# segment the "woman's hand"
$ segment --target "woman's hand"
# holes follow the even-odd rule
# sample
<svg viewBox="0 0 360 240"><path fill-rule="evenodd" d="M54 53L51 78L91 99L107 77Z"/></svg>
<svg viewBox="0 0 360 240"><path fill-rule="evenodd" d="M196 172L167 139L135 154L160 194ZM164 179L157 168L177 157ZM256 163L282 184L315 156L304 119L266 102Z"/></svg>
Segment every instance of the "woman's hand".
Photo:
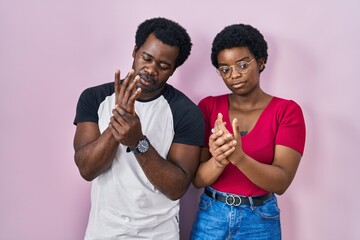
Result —
<svg viewBox="0 0 360 240"><path fill-rule="evenodd" d="M227 158L232 164L236 165L240 163L245 155L245 154L242 148L242 143L241 139L240 130L238 123L238 119L236 118L234 118L232 122L233 135L234 141L236 141L234 154L233 154Z"/></svg>
<svg viewBox="0 0 360 240"><path fill-rule="evenodd" d="M221 113L219 113L214 125L213 132L209 139L209 150L213 157L219 165L219 166L223 167L227 165L229 162L227 158L229 156L234 152L235 148L235 146L237 143L234 139L233 135L229 133L225 126L226 122L223 122L222 117L223 117Z"/></svg>

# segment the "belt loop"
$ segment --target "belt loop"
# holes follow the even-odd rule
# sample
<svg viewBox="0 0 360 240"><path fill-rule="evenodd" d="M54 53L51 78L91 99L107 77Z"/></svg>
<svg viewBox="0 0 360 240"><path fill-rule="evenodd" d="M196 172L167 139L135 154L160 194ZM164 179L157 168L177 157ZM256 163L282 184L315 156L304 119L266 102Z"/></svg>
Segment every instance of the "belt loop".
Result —
<svg viewBox="0 0 360 240"><path fill-rule="evenodd" d="M213 189L209 187L207 189L210 191L213 199L216 199L216 191Z"/></svg>
<svg viewBox="0 0 360 240"><path fill-rule="evenodd" d="M251 209L254 210L255 209L252 197L250 196L248 197Z"/></svg>
<svg viewBox="0 0 360 240"><path fill-rule="evenodd" d="M216 194L215 190L212 189L211 194L212 192L212 198L215 199L216 199Z"/></svg>

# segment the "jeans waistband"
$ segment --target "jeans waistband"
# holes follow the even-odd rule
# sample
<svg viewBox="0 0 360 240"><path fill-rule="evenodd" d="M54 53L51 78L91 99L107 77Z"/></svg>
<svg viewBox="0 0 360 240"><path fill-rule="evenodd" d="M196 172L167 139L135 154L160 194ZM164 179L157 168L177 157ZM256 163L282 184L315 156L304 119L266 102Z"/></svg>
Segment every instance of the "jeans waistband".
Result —
<svg viewBox="0 0 360 240"><path fill-rule="evenodd" d="M246 197L238 195L233 194L229 194L221 195L219 194L215 191L212 192L210 189L206 188L205 189L204 193L208 196L212 198L225 203L230 206L251 205L251 204L255 206L262 206L264 203L264 201L272 197L272 193L269 193L264 195L253 197Z"/></svg>

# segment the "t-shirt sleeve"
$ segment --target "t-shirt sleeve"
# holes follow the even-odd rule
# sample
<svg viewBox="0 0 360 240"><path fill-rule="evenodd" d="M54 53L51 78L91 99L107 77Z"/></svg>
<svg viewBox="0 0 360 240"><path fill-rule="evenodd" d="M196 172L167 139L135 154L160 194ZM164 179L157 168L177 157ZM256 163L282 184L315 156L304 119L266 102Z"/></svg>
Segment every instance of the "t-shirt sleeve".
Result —
<svg viewBox="0 0 360 240"><path fill-rule="evenodd" d="M94 93L93 88L89 88L85 90L84 90L80 96L77 105L75 118L73 123L76 125L79 122L93 122L98 123L98 116L97 112L98 108L97 102L98 102Z"/></svg>
<svg viewBox="0 0 360 240"><path fill-rule="evenodd" d="M195 105L194 105L186 110L181 118L181 121L178 122L178 126L175 126L175 131L174 142L180 143L200 146L204 146L204 119L199 108Z"/></svg>
<svg viewBox="0 0 360 240"><path fill-rule="evenodd" d="M212 98L211 97L207 97L203 99L198 103L198 106L203 114L205 127L205 139L206 141L209 139L211 132L211 122L210 124L211 118L210 119L211 112L212 100Z"/></svg>
<svg viewBox="0 0 360 240"><path fill-rule="evenodd" d="M176 103L173 108L174 120L175 128L174 142L179 143L187 144L191 145L204 146L204 119L199 108L190 100L182 96Z"/></svg>
<svg viewBox="0 0 360 240"><path fill-rule="evenodd" d="M288 101L283 107L280 111L278 116L279 124L277 133L275 141L276 144L286 146L292 148L297 151L302 155L303 155L304 150L306 133L305 122L304 118L303 113L300 107L296 102L292 101Z"/></svg>

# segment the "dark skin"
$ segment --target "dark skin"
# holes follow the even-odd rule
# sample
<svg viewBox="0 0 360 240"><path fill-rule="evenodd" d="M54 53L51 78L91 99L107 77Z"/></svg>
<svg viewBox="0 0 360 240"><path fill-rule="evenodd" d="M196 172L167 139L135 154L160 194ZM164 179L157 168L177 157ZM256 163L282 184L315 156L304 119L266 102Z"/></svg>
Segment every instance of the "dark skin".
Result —
<svg viewBox="0 0 360 240"><path fill-rule="evenodd" d="M280 145L275 145L275 153L272 165L260 163L243 152L241 138L239 132L245 130L250 132L255 125L262 112L273 97L262 91L260 87L260 71L264 66L263 58L253 62L246 73L242 74L233 69L231 77L223 80L226 85L232 92L229 96L229 116L231 120L233 135L227 130L220 114L219 114L214 127L214 132L209 139L209 148L202 148L201 163L193 182L196 187L202 187L210 185L216 181L223 171L227 164L232 163L238 168L254 183L263 189L280 195L283 194L290 185L296 173L301 158L301 154L293 149ZM237 48L225 49L219 52L218 59L219 64L233 66L237 61L242 60L250 61L254 57L247 47L235 47Z"/></svg>
<svg viewBox="0 0 360 240"><path fill-rule="evenodd" d="M115 83L116 106L113 110L108 128L101 134L97 123L86 122L78 123L74 139L75 161L83 178L89 181L94 179L110 167L120 144L131 147L135 147L140 139L143 139L144 135L141 128L141 122L135 111L135 103L136 99L149 99L159 94L165 86L166 82L175 70L175 62L178 55L178 48L167 45L163 43L151 34L142 46L134 48L133 55L134 60L133 65L133 70L127 75L122 84L120 82L120 70L116 71L115 78ZM154 186L171 200L177 200L186 192L193 178L199 163L200 147L196 146L176 143L172 143L166 159L160 156L152 144L146 153L135 155L146 176ZM148 137L151 144L151 136Z"/></svg>

